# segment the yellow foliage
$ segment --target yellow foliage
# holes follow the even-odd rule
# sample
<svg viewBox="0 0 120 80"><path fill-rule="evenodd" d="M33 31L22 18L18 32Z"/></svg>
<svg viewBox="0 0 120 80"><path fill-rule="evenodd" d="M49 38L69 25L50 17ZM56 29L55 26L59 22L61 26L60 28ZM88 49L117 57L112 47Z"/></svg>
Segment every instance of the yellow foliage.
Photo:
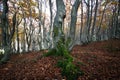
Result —
<svg viewBox="0 0 120 80"><path fill-rule="evenodd" d="M113 5L117 5L120 4L116 1L112 1L111 4Z"/></svg>
<svg viewBox="0 0 120 80"><path fill-rule="evenodd" d="M25 33L21 27L20 29L17 30L19 30L18 33L19 38L20 42L24 40ZM17 37L17 32L15 32L13 37L12 40L12 41L16 41L15 40Z"/></svg>
<svg viewBox="0 0 120 80"><path fill-rule="evenodd" d="M101 28L105 30L106 28L107 30L107 24L106 23L102 23L102 24Z"/></svg>
<svg viewBox="0 0 120 80"><path fill-rule="evenodd" d="M21 32L20 34L19 32L19 38L21 42L24 40L25 32Z"/></svg>
<svg viewBox="0 0 120 80"><path fill-rule="evenodd" d="M97 21L96 24L97 28L99 26L100 22L101 21Z"/></svg>
<svg viewBox="0 0 120 80"><path fill-rule="evenodd" d="M32 6L36 6L38 4L32 0L30 0L30 5Z"/></svg>
<svg viewBox="0 0 120 80"><path fill-rule="evenodd" d="M15 40L17 36L17 33L15 32L12 38L12 41L16 41Z"/></svg>

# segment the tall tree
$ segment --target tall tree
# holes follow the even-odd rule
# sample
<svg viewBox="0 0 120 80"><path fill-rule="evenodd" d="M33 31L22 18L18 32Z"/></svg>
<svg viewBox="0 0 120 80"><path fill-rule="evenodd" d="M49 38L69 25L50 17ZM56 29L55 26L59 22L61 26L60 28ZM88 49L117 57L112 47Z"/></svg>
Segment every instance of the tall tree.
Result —
<svg viewBox="0 0 120 80"><path fill-rule="evenodd" d="M75 34L76 28L77 14L78 10L81 0L76 0L72 7L71 16L70 29L70 34L71 40L70 49L69 47L70 51L74 45L75 41L74 43L75 39Z"/></svg>
<svg viewBox="0 0 120 80"><path fill-rule="evenodd" d="M9 43L8 45L9 41L8 26L8 16L7 18L8 10L8 3L7 5L8 0L2 0L3 6L3 10L1 19L2 25L2 37L3 41L2 39L3 42L2 47L5 48L5 54L3 58L1 60L2 63L6 61L7 61L8 57L8 52L10 51L9 48Z"/></svg>
<svg viewBox="0 0 120 80"><path fill-rule="evenodd" d="M2 30L3 42L3 46L6 46L8 42L7 43L8 37L8 16L7 18L8 10L8 3L7 5L8 0L2 0L3 6L2 18L1 16L2 20L1 18L2 26Z"/></svg>
<svg viewBox="0 0 120 80"><path fill-rule="evenodd" d="M90 9L90 1L92 0L84 0L84 3L82 3L86 5L86 12L84 13L86 13L83 20L84 20L84 25L81 37L81 42L82 44L87 43L88 43L89 35L90 30L89 32L90 28L90 21L91 23L90 19L91 21L90 16L90 12L91 14Z"/></svg>
<svg viewBox="0 0 120 80"><path fill-rule="evenodd" d="M107 4L108 4L108 0L105 2L105 3L104 7L101 18L100 23L98 27L98 31L96 32L97 38L97 40L100 40L100 33L103 20L106 8Z"/></svg>
<svg viewBox="0 0 120 80"><path fill-rule="evenodd" d="M83 26L83 0L81 0L81 21L80 34L80 40L81 42L81 38Z"/></svg>
<svg viewBox="0 0 120 80"><path fill-rule="evenodd" d="M2 0L3 6L3 10L1 19L2 25L2 37L3 41L2 39L3 43L2 46L5 50L5 52L4 56L1 60L1 62L6 62L9 58L10 54L11 50L10 52L11 46L12 38L14 34L15 30L16 20L16 12L13 16L13 20L12 18L13 22L13 28L10 28L8 18L8 8L9 10L8 3L7 5L8 0Z"/></svg>
<svg viewBox="0 0 120 80"><path fill-rule="evenodd" d="M50 13L50 30L49 28L50 36L52 37L53 24L53 14L52 10L53 4L51 0L49 0ZM51 43L50 44L51 48L53 44L53 42L52 38L49 39Z"/></svg>
<svg viewBox="0 0 120 80"><path fill-rule="evenodd" d="M63 23L65 16L66 11L65 10L65 6L63 0L56 0L56 4L57 10L56 14L53 25L54 30L53 28L54 34L53 38L55 42L54 43L54 47L55 47L57 42L60 40L61 36L63 36L63 31L62 26L63 28Z"/></svg>
<svg viewBox="0 0 120 80"><path fill-rule="evenodd" d="M118 14L117 18L116 31L115 36L116 34L116 38L120 38L120 34L119 36L120 32L120 0L118 0L118 10L117 14Z"/></svg>
<svg viewBox="0 0 120 80"><path fill-rule="evenodd" d="M94 31L96 24L97 13L98 7L98 0L96 0L95 8L94 17L92 29L91 34L91 40L93 38L94 34L95 31Z"/></svg>

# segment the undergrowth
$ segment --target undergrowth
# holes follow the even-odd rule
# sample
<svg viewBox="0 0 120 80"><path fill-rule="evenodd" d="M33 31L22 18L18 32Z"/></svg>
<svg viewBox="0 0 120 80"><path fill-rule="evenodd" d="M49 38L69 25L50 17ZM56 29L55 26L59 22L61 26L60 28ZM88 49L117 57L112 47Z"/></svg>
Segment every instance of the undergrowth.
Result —
<svg viewBox="0 0 120 80"><path fill-rule="evenodd" d="M67 80L75 80L81 75L83 75L83 72L78 68L80 67L77 67L74 63L73 65L74 58L70 55L70 51L69 53L67 46L69 45L65 45L69 43L67 42L65 43L63 39L60 39L57 43L55 48L50 50L45 54L42 56L60 56L63 58L60 60L58 60L57 65L59 67L62 69L62 76L66 76Z"/></svg>

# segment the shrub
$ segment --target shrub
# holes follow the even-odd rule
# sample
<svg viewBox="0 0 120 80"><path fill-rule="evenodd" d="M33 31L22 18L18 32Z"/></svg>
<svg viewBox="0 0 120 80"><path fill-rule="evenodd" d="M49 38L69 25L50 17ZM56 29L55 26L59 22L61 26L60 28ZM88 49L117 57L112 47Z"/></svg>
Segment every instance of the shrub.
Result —
<svg viewBox="0 0 120 80"><path fill-rule="evenodd" d="M66 76L67 80L77 80L77 79L79 76L80 75L84 74L82 73L84 72L80 71L79 67L78 67L74 65L72 60L70 59L65 59L63 60L59 60L57 64L58 67L61 67L62 71L62 75L65 76Z"/></svg>
<svg viewBox="0 0 120 80"><path fill-rule="evenodd" d="M44 56L60 56L63 58L57 62L57 66L61 68L62 70L62 74L64 77L65 75L67 79L70 80L75 80L79 77L78 76L83 74L82 70L81 72L79 68L80 67L78 67L73 64L73 60L74 60L72 56L70 54L67 47L69 42L65 42L64 38L61 38L57 43L55 49L52 49L47 52L49 53L45 53Z"/></svg>

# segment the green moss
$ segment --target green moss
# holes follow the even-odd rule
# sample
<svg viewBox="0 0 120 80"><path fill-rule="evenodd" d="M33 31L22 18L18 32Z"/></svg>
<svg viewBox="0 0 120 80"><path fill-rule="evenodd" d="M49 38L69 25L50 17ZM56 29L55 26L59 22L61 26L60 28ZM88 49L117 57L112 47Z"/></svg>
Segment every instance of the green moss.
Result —
<svg viewBox="0 0 120 80"><path fill-rule="evenodd" d="M58 36L59 32L59 31L58 27L54 27L53 33L54 31L54 37Z"/></svg>
<svg viewBox="0 0 120 80"><path fill-rule="evenodd" d="M71 39L72 38L68 37L65 43L66 47L69 47L70 41L71 43Z"/></svg>
<svg viewBox="0 0 120 80"><path fill-rule="evenodd" d="M44 56L61 56L67 58L71 57L72 59L72 56L70 56L69 52L66 46L64 41L66 41L62 38L56 43L56 47L55 48L50 50L46 53L45 52Z"/></svg>

